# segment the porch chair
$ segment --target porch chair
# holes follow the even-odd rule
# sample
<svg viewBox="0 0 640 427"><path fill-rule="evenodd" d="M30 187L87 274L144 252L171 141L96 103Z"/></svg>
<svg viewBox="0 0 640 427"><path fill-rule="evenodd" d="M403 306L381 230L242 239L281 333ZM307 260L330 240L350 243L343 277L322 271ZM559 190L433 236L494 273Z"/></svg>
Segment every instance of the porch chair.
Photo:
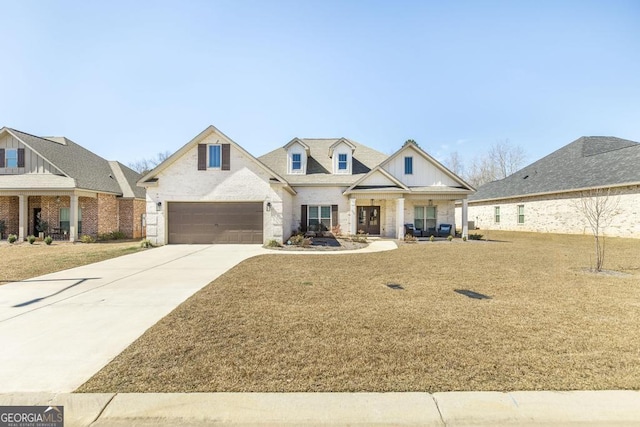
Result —
<svg viewBox="0 0 640 427"><path fill-rule="evenodd" d="M451 235L452 227L452 225L450 224L440 224L437 231L438 236L446 236L444 237Z"/></svg>
<svg viewBox="0 0 640 427"><path fill-rule="evenodd" d="M416 237L423 237L423 230L415 228L414 224L406 223L408 224L404 224L405 230L405 234L410 235Z"/></svg>

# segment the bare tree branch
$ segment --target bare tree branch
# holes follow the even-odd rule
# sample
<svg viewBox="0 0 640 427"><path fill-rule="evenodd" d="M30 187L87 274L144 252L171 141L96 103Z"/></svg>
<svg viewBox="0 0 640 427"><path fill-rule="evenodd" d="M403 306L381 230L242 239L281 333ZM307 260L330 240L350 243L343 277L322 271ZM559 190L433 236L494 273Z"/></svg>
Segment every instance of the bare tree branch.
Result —
<svg viewBox="0 0 640 427"><path fill-rule="evenodd" d="M156 153L156 156L151 158L138 160L128 163L128 166L135 171L143 175L147 173L168 158L172 154L168 151Z"/></svg>

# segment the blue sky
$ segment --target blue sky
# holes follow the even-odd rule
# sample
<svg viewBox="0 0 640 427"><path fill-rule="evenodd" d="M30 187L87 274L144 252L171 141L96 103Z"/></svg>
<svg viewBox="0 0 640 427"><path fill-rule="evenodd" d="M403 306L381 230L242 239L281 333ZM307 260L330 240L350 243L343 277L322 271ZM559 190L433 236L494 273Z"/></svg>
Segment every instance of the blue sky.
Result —
<svg viewBox="0 0 640 427"><path fill-rule="evenodd" d="M640 142L640 1L319 1L1 1L3 28L0 46L5 58L0 69L0 124L38 135L64 135L107 158L126 163L167 150L174 152L211 123L257 157L282 145L294 137L347 137L391 154L409 137L441 160L455 149L466 162L488 150L489 145L506 138L525 149L531 162L584 135L612 135Z"/></svg>

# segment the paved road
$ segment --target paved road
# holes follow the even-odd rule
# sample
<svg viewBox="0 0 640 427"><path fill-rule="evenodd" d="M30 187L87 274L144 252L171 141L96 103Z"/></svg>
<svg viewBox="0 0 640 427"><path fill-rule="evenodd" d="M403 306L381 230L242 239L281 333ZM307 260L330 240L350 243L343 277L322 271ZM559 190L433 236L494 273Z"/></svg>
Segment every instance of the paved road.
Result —
<svg viewBox="0 0 640 427"><path fill-rule="evenodd" d="M244 259L268 252L258 245L171 245L6 285L0 287L0 392L69 392L74 390L121 352L150 327L190 296Z"/></svg>

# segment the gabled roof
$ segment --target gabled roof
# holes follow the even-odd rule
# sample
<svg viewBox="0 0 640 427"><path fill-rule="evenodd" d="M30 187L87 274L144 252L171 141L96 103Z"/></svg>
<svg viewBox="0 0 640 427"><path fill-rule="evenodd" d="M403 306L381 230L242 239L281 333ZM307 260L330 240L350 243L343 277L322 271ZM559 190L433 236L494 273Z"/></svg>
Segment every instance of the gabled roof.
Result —
<svg viewBox="0 0 640 427"><path fill-rule="evenodd" d="M155 184L158 180L158 175L186 153L203 141L210 135L214 133L218 134L224 141L232 146L256 164L260 168L270 175L272 183L279 183L285 186L286 189L293 194L296 192L290 187L288 182L274 171L254 157L238 144L231 139L211 124L199 134L141 178L138 181L138 185L143 186L151 184Z"/></svg>
<svg viewBox="0 0 640 427"><path fill-rule="evenodd" d="M19 140L27 147L48 161L65 176L74 180L76 188L111 193L118 195L123 195L123 190L115 176L110 162L70 140L64 137L46 138L39 137L10 128L4 128L0 131L6 131ZM138 174L122 165L120 165L123 169L123 173L128 183L135 182ZM144 198L144 192L135 192L135 197ZM28 179L25 175L14 176L14 179Z"/></svg>
<svg viewBox="0 0 640 427"><path fill-rule="evenodd" d="M296 137L297 138L294 138L288 143L283 147L288 150L292 145L298 144L302 146L305 150L308 156L310 151L310 147L305 143L303 141Z"/></svg>
<svg viewBox="0 0 640 427"><path fill-rule="evenodd" d="M386 158L386 155L356 142L345 138L312 139L308 138L296 138L291 141L299 141L309 147L306 174L287 174L287 146L276 149L258 158L262 162L278 173L286 177L288 182L293 185L339 185L350 186L358 180ZM330 147L339 141L345 141L354 146L352 170L352 174L333 174L333 165L332 160L328 155Z"/></svg>
<svg viewBox="0 0 640 427"><path fill-rule="evenodd" d="M334 143L329 147L329 157L333 157L333 155L335 148L342 144L346 145L350 148L352 153L355 151L356 146L351 142L345 138L340 138Z"/></svg>
<svg viewBox="0 0 640 427"><path fill-rule="evenodd" d="M423 150L413 141L407 141L400 149L390 156L383 162L379 166L383 167L402 154L405 150L410 149L412 150L429 162L448 176L454 181L460 184L460 188L473 192L475 189L463 179L451 171Z"/></svg>
<svg viewBox="0 0 640 427"><path fill-rule="evenodd" d="M410 191L408 187L380 166L377 166L364 176L363 176L344 192L346 196L356 190L360 191L365 190L374 190L378 189L380 190L384 189L388 191L395 190ZM382 175L384 184L379 185L368 185L367 181L376 176L374 175Z"/></svg>
<svg viewBox="0 0 640 427"><path fill-rule="evenodd" d="M470 201L501 199L521 196L565 192L593 188L640 184L640 143L615 137L598 136L580 138L502 180L494 181L481 186L476 194L469 198Z"/></svg>

